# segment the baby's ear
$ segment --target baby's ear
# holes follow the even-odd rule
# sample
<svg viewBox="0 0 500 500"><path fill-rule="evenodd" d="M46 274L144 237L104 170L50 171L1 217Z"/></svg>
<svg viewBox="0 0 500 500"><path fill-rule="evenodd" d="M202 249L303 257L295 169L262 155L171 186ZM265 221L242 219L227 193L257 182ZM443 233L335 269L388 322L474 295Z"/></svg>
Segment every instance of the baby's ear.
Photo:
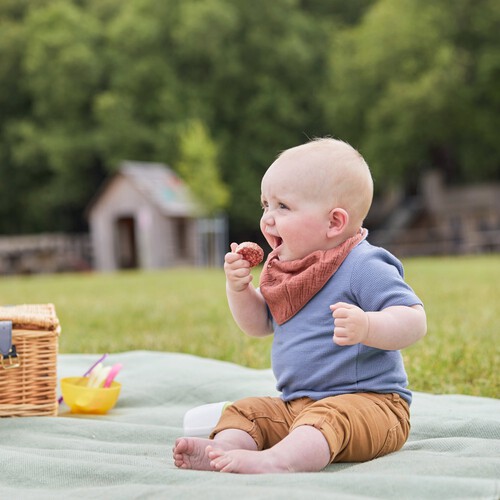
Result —
<svg viewBox="0 0 500 500"><path fill-rule="evenodd" d="M340 208L336 208L331 210L329 214L329 225L327 235L330 238L336 237L343 232L348 225L349 221L349 215L346 210Z"/></svg>

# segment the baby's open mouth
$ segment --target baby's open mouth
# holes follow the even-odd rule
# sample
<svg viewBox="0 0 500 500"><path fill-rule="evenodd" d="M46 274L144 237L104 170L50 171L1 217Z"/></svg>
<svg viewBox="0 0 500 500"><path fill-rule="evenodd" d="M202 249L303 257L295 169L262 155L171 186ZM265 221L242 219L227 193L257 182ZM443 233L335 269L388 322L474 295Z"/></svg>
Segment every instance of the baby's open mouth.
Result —
<svg viewBox="0 0 500 500"><path fill-rule="evenodd" d="M274 241L273 249L275 249L282 245L283 241L282 238L278 237L276 237L275 236Z"/></svg>
<svg viewBox="0 0 500 500"><path fill-rule="evenodd" d="M265 234L266 239L268 243L271 247L273 251L283 244L283 239L279 236L278 236L266 231Z"/></svg>

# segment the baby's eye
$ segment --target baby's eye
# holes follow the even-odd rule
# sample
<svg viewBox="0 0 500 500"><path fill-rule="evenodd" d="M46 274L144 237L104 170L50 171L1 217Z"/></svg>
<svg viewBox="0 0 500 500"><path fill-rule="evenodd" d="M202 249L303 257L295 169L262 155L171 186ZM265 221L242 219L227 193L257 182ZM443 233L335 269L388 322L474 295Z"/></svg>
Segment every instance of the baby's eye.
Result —
<svg viewBox="0 0 500 500"><path fill-rule="evenodd" d="M279 203L279 205L278 205L280 209L288 209L288 206L283 203Z"/></svg>
<svg viewBox="0 0 500 500"><path fill-rule="evenodd" d="M268 202L264 201L262 203L261 201L261 206L262 210L264 210L268 208Z"/></svg>

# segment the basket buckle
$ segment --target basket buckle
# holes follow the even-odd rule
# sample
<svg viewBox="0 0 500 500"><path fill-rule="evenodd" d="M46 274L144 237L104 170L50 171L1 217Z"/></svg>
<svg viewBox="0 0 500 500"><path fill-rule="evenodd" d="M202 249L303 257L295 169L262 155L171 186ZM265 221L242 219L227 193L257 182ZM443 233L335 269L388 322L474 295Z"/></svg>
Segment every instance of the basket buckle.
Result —
<svg viewBox="0 0 500 500"><path fill-rule="evenodd" d="M16 368L20 366L20 359L17 353L15 345L12 344L12 321L0 321L0 363L3 369L9 369Z"/></svg>
<svg viewBox="0 0 500 500"><path fill-rule="evenodd" d="M20 358L17 354L15 344L14 346L13 344L11 349L7 355L2 355L2 357L0 361L2 368L6 370L19 367L21 363L20 362Z"/></svg>

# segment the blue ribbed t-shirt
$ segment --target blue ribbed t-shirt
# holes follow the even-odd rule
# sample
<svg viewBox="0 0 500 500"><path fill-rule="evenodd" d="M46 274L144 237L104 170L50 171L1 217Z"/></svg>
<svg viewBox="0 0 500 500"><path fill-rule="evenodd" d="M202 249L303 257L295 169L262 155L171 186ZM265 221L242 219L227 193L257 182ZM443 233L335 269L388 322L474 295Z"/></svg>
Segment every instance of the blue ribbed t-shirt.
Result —
<svg viewBox="0 0 500 500"><path fill-rule="evenodd" d="M333 319L329 306L338 302L345 302L356 305L365 311L379 311L390 306L411 306L422 303L403 278L403 267L399 260L382 248L373 246L365 240L353 249L336 272L316 295L293 317L279 326L273 319L274 335L272 350L272 368L277 381L277 388L286 402L306 396L316 400L335 395L360 392L397 393L411 404L411 391L407 389L408 381L400 351L383 350L359 344L350 346L339 346L333 342Z"/></svg>

